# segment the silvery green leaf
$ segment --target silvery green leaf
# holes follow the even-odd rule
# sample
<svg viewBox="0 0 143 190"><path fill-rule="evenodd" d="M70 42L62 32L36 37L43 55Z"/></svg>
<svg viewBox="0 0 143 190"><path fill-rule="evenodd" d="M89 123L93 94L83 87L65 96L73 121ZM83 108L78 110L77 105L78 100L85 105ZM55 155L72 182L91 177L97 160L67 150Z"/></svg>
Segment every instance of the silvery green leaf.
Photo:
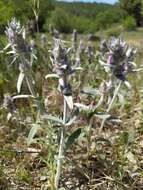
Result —
<svg viewBox="0 0 143 190"><path fill-rule="evenodd" d="M108 66L109 68L109 64L106 63L101 60L99 60L99 63L104 66Z"/></svg>
<svg viewBox="0 0 143 190"><path fill-rule="evenodd" d="M12 65L15 61L16 61L17 57L16 55L10 64Z"/></svg>
<svg viewBox="0 0 143 190"><path fill-rule="evenodd" d="M13 54L17 53L13 50L6 53L7 54Z"/></svg>
<svg viewBox="0 0 143 190"><path fill-rule="evenodd" d="M51 115L45 114L41 116L41 119L54 121L55 122L59 123L63 125L63 120L57 117Z"/></svg>
<svg viewBox="0 0 143 190"><path fill-rule="evenodd" d="M26 76L26 80L29 90L31 94L34 94L33 85L33 81L29 80L28 76Z"/></svg>
<svg viewBox="0 0 143 190"><path fill-rule="evenodd" d="M11 119L12 115L10 112L7 114L7 121L9 121Z"/></svg>
<svg viewBox="0 0 143 190"><path fill-rule="evenodd" d="M64 86L64 82L63 78L59 78L59 82L60 86Z"/></svg>
<svg viewBox="0 0 143 190"><path fill-rule="evenodd" d="M45 77L45 79L50 78L58 78L60 77L56 74L47 74Z"/></svg>
<svg viewBox="0 0 143 190"><path fill-rule="evenodd" d="M122 120L121 120L117 118L110 118L112 119L108 118L108 121L112 123L113 123L117 124L115 123L119 124L117 123L122 123Z"/></svg>
<svg viewBox="0 0 143 190"><path fill-rule="evenodd" d="M68 65L65 64L60 67L60 68L65 70L66 68L67 70Z"/></svg>
<svg viewBox="0 0 143 190"><path fill-rule="evenodd" d="M64 98L70 110L74 109L73 108L73 97L71 96L65 96L64 94Z"/></svg>
<svg viewBox="0 0 143 190"><path fill-rule="evenodd" d="M79 128L77 129L69 136L65 145L66 149L67 151L71 145L77 140L80 135L82 131L82 130L83 129Z"/></svg>
<svg viewBox="0 0 143 190"><path fill-rule="evenodd" d="M72 48L68 48L66 54L67 52L67 54L71 52Z"/></svg>
<svg viewBox="0 0 143 190"><path fill-rule="evenodd" d="M6 45L6 48L5 46L3 50L7 50L11 45L10 43Z"/></svg>
<svg viewBox="0 0 143 190"><path fill-rule="evenodd" d="M40 127L40 125L38 124L32 124L32 127L30 131L28 136L27 141L28 147L32 142L34 137Z"/></svg>
<svg viewBox="0 0 143 190"><path fill-rule="evenodd" d="M99 90L98 89L90 88L83 88L81 92L92 95L97 96L95 95L100 95L101 94Z"/></svg>
<svg viewBox="0 0 143 190"><path fill-rule="evenodd" d="M74 70L83 70L83 68L81 67L75 67Z"/></svg>
<svg viewBox="0 0 143 190"><path fill-rule="evenodd" d="M137 67L137 64L134 62L129 62L135 67Z"/></svg>
<svg viewBox="0 0 143 190"><path fill-rule="evenodd" d="M128 88L129 89L133 88L132 87L130 83L126 80L125 79L124 83Z"/></svg>
<svg viewBox="0 0 143 190"><path fill-rule="evenodd" d="M98 112L97 111L94 115L100 118L101 119L106 119L110 117L111 115L107 113Z"/></svg>
<svg viewBox="0 0 143 190"><path fill-rule="evenodd" d="M130 47L128 48L127 48L126 52L126 56L129 57L132 51L132 48Z"/></svg>
<svg viewBox="0 0 143 190"><path fill-rule="evenodd" d="M20 93L23 80L25 76L26 75L22 72L20 72L17 82L17 89L18 93Z"/></svg>
<svg viewBox="0 0 143 190"><path fill-rule="evenodd" d="M102 104L104 99L104 95L101 95L101 96L98 102L95 107L96 110L101 104Z"/></svg>
<svg viewBox="0 0 143 190"><path fill-rule="evenodd" d="M80 109L85 110L86 111L91 110L90 106L87 106L83 104L79 103L74 103L74 105Z"/></svg>
<svg viewBox="0 0 143 190"><path fill-rule="evenodd" d="M37 60L37 56L33 53L32 54L33 58L36 60Z"/></svg>
<svg viewBox="0 0 143 190"><path fill-rule="evenodd" d="M124 96L122 94L118 93L119 102L123 105L125 102Z"/></svg>
<svg viewBox="0 0 143 190"><path fill-rule="evenodd" d="M139 69L133 69L132 71L134 72L138 72L142 70L142 68L137 68Z"/></svg>
<svg viewBox="0 0 143 190"><path fill-rule="evenodd" d="M72 125L77 118L77 116L75 116L69 120L65 125L65 126L69 126Z"/></svg>
<svg viewBox="0 0 143 190"><path fill-rule="evenodd" d="M18 95L11 97L14 99L27 98L35 98L31 95Z"/></svg>

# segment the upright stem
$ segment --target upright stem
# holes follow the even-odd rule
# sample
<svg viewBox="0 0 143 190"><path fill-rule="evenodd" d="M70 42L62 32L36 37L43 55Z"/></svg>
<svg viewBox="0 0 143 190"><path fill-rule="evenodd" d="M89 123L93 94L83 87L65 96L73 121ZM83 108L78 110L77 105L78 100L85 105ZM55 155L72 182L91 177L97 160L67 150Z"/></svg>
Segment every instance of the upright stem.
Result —
<svg viewBox="0 0 143 190"><path fill-rule="evenodd" d="M59 152L57 160L57 168L56 173L57 171L55 179L55 186L56 190L58 190L60 178L61 173L62 163L64 151L64 147L65 139L64 141L65 133L65 127L64 125L66 124L67 112L67 104L64 98L64 105L63 120L63 124L64 124L61 129L61 134L60 141Z"/></svg>
<svg viewBox="0 0 143 190"><path fill-rule="evenodd" d="M39 25L38 21L39 23L38 14L36 17L36 28L38 34L39 32Z"/></svg>
<svg viewBox="0 0 143 190"><path fill-rule="evenodd" d="M35 92L34 86L32 82L33 81L32 76L32 74L30 70L27 71L26 69L27 61L26 63L26 59L21 53L20 59L21 57L21 63L23 64L25 76L28 88L31 94L35 99L36 101L37 111L37 115L36 122L39 122L40 116L40 115L42 112L41 104L37 97L36 90Z"/></svg>
<svg viewBox="0 0 143 190"><path fill-rule="evenodd" d="M32 81L32 77L31 79L30 75L27 74L26 77L26 81L30 92L32 96L34 96L36 102L37 110L37 115L36 122L39 122L40 118L40 116L42 112L41 104L37 97L37 95L34 88Z"/></svg>
<svg viewBox="0 0 143 190"><path fill-rule="evenodd" d="M120 81L117 87L114 92L114 94L112 98L106 111L108 113L109 113L112 107L117 96L121 86L122 82L123 81ZM103 118L99 131L99 133L101 133L103 128L106 121L106 117L104 120Z"/></svg>

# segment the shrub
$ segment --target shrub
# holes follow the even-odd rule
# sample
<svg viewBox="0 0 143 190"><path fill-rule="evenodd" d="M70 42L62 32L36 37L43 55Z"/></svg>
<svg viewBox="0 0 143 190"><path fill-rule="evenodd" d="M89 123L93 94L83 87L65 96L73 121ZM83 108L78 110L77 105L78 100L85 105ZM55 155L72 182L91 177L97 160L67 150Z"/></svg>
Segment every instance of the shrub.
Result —
<svg viewBox="0 0 143 190"><path fill-rule="evenodd" d="M127 16L123 24L123 25L125 29L130 31L135 29L136 27L136 22L134 18L135 17L129 16Z"/></svg>
<svg viewBox="0 0 143 190"><path fill-rule="evenodd" d="M59 8L57 8L53 13L50 20L51 24L57 29L61 32L66 33L68 33L72 31L72 26L71 21L69 16L66 12Z"/></svg>
<svg viewBox="0 0 143 190"><path fill-rule="evenodd" d="M106 31L106 35L109 37L114 36L118 37L122 32L123 31L123 27L121 26L117 26L115 25L113 26Z"/></svg>

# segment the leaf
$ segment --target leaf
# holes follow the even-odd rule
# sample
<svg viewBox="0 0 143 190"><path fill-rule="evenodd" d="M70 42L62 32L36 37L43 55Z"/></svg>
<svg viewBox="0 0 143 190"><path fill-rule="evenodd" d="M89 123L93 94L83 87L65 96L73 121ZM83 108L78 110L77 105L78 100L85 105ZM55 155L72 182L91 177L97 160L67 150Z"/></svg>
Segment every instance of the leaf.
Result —
<svg viewBox="0 0 143 190"><path fill-rule="evenodd" d="M15 51L13 50L6 53L7 54L15 54Z"/></svg>
<svg viewBox="0 0 143 190"><path fill-rule="evenodd" d="M40 127L40 125L38 124L32 124L32 127L29 133L27 140L27 145L29 146L32 142L35 135Z"/></svg>
<svg viewBox="0 0 143 190"><path fill-rule="evenodd" d="M10 112L7 114L7 121L9 121L11 119L12 115Z"/></svg>
<svg viewBox="0 0 143 190"><path fill-rule="evenodd" d="M97 95L101 95L100 91L98 89L90 88L84 88L80 91L83 93L92 95L96 96Z"/></svg>
<svg viewBox="0 0 143 190"><path fill-rule="evenodd" d="M115 117L114 117L110 116L112 117L107 118L107 122L108 121L112 123L116 123L114 124L118 123L116 124L121 123L122 123L122 120Z"/></svg>
<svg viewBox="0 0 143 190"><path fill-rule="evenodd" d="M80 103L74 103L74 105L80 109L84 110L84 111L88 110L87 111L92 109L90 107Z"/></svg>
<svg viewBox="0 0 143 190"><path fill-rule="evenodd" d="M106 113L99 112L95 112L97 113L93 114L101 119L106 119L110 117L110 114Z"/></svg>
<svg viewBox="0 0 143 190"><path fill-rule="evenodd" d="M77 118L77 116L75 116L69 120L65 125L65 126L69 126L72 125Z"/></svg>
<svg viewBox="0 0 143 190"><path fill-rule="evenodd" d="M131 89L132 87L130 83L126 80L125 79L124 84L128 87L126 88Z"/></svg>
<svg viewBox="0 0 143 190"><path fill-rule="evenodd" d="M57 117L51 115L45 114L41 116L41 119L49 120L59 123L63 125L63 120Z"/></svg>
<svg viewBox="0 0 143 190"><path fill-rule="evenodd" d="M14 101L14 99L27 98L35 98L31 95L17 95L12 97L13 99Z"/></svg>
<svg viewBox="0 0 143 190"><path fill-rule="evenodd" d="M7 50L10 46L11 48L11 43L10 43L6 45L3 50Z"/></svg>
<svg viewBox="0 0 143 190"><path fill-rule="evenodd" d="M20 93L22 84L25 74L22 72L20 72L17 82L17 89L18 93Z"/></svg>
<svg viewBox="0 0 143 190"><path fill-rule="evenodd" d="M45 79L50 78L58 78L60 77L56 74L47 74L45 77Z"/></svg>
<svg viewBox="0 0 143 190"><path fill-rule="evenodd" d="M127 159L133 164L137 164L137 160L136 160L134 155L130 150L126 155Z"/></svg>
<svg viewBox="0 0 143 190"><path fill-rule="evenodd" d="M81 67L75 67L74 70L83 70L83 68Z"/></svg>
<svg viewBox="0 0 143 190"><path fill-rule="evenodd" d="M102 104L104 99L104 95L101 95L101 96L97 104L96 105L95 109L96 109Z"/></svg>
<svg viewBox="0 0 143 190"><path fill-rule="evenodd" d="M74 109L73 108L73 100L72 96L65 96L64 94L64 98L70 110Z"/></svg>
<svg viewBox="0 0 143 190"><path fill-rule="evenodd" d="M82 130L80 129L82 128L79 128L73 132L68 138L65 146L66 146L66 150L70 149L69 148L76 140L80 135Z"/></svg>

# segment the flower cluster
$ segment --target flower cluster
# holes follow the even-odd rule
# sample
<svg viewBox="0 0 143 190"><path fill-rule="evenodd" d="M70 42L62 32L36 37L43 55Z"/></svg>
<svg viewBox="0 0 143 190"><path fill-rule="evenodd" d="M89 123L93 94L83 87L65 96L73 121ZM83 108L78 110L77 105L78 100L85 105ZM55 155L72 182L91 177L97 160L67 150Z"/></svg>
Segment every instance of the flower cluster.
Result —
<svg viewBox="0 0 143 190"><path fill-rule="evenodd" d="M70 85L68 81L68 77L73 71L71 67L68 59L68 55L67 55L69 51L69 49L63 47L63 45L60 40L55 39L55 42L54 47L51 53L52 53L51 59L53 64L53 71L57 74L59 78L60 88L64 96L65 95L71 95L71 89Z"/></svg>
<svg viewBox="0 0 143 190"><path fill-rule="evenodd" d="M126 79L126 74L128 74L130 72L134 71L134 67L137 65L133 62L136 51L137 50L133 48L128 45L127 44L123 39L119 38L111 38L107 43L105 40L101 43L100 50L100 59L99 61L101 65L103 65L106 71L109 72L115 76L119 79L123 81L127 80Z"/></svg>
<svg viewBox="0 0 143 190"><path fill-rule="evenodd" d="M91 41L88 41L86 49L85 48L85 53L87 53L87 55L89 63L92 63L94 56L94 48Z"/></svg>
<svg viewBox="0 0 143 190"><path fill-rule="evenodd" d="M8 25L8 27L7 27L5 32L8 38L9 43L9 47L10 45L13 51L13 53L24 52L28 52L29 50L29 46L28 46L26 41L25 38L25 31L24 27L21 27L20 22L18 22L14 17Z"/></svg>

